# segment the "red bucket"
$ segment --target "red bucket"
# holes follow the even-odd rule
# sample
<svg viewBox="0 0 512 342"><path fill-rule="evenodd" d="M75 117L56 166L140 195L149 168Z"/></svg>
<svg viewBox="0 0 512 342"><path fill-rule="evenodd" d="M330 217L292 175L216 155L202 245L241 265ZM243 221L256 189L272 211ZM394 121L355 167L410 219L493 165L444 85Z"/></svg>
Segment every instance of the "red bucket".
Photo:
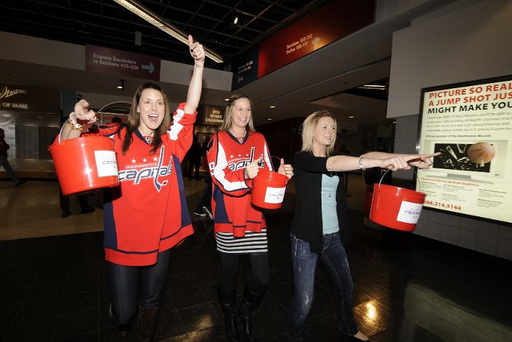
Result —
<svg viewBox="0 0 512 342"><path fill-rule="evenodd" d="M90 136L82 137L60 141L56 140L49 148L61 188L62 193L66 195L100 188L117 186L119 183L118 176L117 161L112 142L110 138L90 135Z"/></svg>
<svg viewBox="0 0 512 342"><path fill-rule="evenodd" d="M251 200L253 205L267 209L277 209L281 207L284 198L288 177L277 172L266 170L268 169L260 169L258 175L253 180L253 187Z"/></svg>
<svg viewBox="0 0 512 342"><path fill-rule="evenodd" d="M403 188L376 183L374 185L372 202L370 212L370 220L381 225L386 227L404 231L413 231L418 221L426 195L423 193Z"/></svg>

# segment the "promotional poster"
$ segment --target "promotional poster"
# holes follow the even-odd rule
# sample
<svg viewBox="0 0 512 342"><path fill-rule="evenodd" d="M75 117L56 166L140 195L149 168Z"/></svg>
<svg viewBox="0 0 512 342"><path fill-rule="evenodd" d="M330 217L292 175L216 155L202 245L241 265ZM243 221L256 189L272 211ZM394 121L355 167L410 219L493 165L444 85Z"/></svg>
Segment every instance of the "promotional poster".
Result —
<svg viewBox="0 0 512 342"><path fill-rule="evenodd" d="M442 152L434 158L432 167L427 170L419 170L415 189L427 195L424 206L442 210L511 223L512 218L512 139L512 76L502 77L422 89L422 95L419 152L424 153Z"/></svg>

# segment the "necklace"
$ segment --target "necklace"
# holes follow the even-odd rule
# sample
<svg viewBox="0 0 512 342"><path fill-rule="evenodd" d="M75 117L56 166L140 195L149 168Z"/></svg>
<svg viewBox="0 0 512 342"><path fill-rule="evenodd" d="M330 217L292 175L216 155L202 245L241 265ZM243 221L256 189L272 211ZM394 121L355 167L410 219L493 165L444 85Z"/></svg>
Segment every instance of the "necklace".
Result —
<svg viewBox="0 0 512 342"><path fill-rule="evenodd" d="M231 130L228 130L231 135L236 138L239 143L242 144L243 144L245 137L247 132L245 131L244 131L242 136L238 136L234 134Z"/></svg>

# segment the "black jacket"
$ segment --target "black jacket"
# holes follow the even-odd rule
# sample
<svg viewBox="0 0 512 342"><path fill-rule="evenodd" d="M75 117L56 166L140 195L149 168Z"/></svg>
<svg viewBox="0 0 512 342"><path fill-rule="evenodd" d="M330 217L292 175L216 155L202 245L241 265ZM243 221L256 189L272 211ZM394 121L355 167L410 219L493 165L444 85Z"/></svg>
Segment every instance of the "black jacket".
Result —
<svg viewBox="0 0 512 342"><path fill-rule="evenodd" d="M330 174L326 167L327 157L315 157L312 152L299 151L294 157L293 163L295 184L297 193L295 213L292 222L292 231L295 236L300 239L309 242L311 246L311 251L320 254L323 248L321 191L322 174ZM348 241L349 233L349 219L347 211L347 204L342 173L338 173L340 180L337 190L336 198L337 204L337 213L342 240L344 243Z"/></svg>

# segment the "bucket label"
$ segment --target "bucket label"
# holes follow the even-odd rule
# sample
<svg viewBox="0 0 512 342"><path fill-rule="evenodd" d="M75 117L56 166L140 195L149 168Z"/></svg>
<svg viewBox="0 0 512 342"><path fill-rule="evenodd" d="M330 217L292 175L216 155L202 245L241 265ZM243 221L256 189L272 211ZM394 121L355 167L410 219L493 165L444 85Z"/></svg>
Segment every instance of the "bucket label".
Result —
<svg viewBox="0 0 512 342"><path fill-rule="evenodd" d="M416 224L418 222L422 208L422 204L405 201L402 201L398 214L396 221L412 224Z"/></svg>
<svg viewBox="0 0 512 342"><path fill-rule="evenodd" d="M95 159L96 163L97 171L99 177L118 176L118 170L117 165L116 156L114 151L103 150L94 151Z"/></svg>
<svg viewBox="0 0 512 342"><path fill-rule="evenodd" d="M284 198L286 187L282 188L267 187L264 200L265 203L273 204L277 204L282 203Z"/></svg>

